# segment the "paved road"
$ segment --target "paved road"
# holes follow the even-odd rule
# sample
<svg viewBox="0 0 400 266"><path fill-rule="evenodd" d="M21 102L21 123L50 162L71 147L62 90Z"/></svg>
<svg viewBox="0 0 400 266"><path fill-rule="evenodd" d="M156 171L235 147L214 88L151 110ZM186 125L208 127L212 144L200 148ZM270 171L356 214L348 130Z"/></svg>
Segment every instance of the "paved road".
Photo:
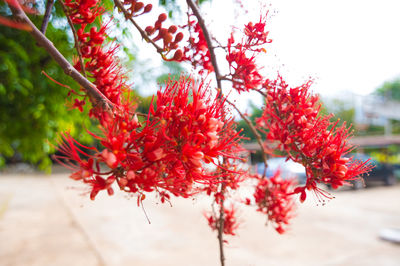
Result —
<svg viewBox="0 0 400 266"><path fill-rule="evenodd" d="M209 230L203 215L209 204L208 199L199 198L193 201L173 199L173 208L166 204L154 204L155 200L150 198L145 201L145 210L152 224L148 224L142 209L137 207L135 198L130 199L120 193L113 196L99 195L95 201L90 201L83 186L67 178L67 174L63 173L47 176L31 174L4 174L0 175L0 265L21 266L29 265L48 266L135 265L141 266L156 265L184 266L189 265L219 265L218 256L218 244L215 234ZM384 228L400 228L400 185L393 187L378 187L356 191L339 191L335 193L336 198L324 206L318 206L317 202L311 199L298 207L297 214L288 233L282 236L274 232L272 228L265 227L265 218L258 214L252 209L242 209L241 214L242 223L237 236L228 239L229 243L226 248L227 266L257 265L367 265L376 266L387 265L400 266L400 246L379 239L379 232Z"/></svg>

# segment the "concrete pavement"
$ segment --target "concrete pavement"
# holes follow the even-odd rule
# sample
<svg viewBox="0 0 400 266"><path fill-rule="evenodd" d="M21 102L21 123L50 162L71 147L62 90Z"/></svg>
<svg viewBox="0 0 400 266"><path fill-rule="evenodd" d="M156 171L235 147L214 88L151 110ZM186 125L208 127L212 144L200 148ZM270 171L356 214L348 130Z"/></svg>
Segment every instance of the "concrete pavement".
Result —
<svg viewBox="0 0 400 266"><path fill-rule="evenodd" d="M176 266L197 265L219 265L218 244L215 232L211 232L202 213L209 208L209 200L201 197L195 200L172 199L173 208L167 204L155 204L156 200L150 197L143 202L151 223L149 224L141 208L136 206L136 199L117 191L114 196L110 197L101 192L94 202L89 199L85 186L68 178L68 173L60 173L49 176L34 173L26 174L4 174L0 175L0 265L14 266L31 265L45 266L72 265L76 266L105 265L172 265ZM384 228L400 228L400 185L393 187L377 187L356 191L339 191L334 193L336 198L324 206L318 206L317 202L311 198L297 208L297 217L293 219L291 228L286 235L278 235L271 227L265 227L265 217L257 213L251 208L243 208L240 212L241 225L237 236L228 238L229 243L226 247L227 266L240 265L342 265L400 266L400 246L379 239L379 231Z"/></svg>

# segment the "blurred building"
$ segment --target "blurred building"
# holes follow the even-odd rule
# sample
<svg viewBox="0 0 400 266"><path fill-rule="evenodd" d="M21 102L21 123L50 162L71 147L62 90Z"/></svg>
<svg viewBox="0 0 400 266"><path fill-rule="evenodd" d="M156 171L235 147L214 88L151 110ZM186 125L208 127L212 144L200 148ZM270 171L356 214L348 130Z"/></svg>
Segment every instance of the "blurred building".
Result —
<svg viewBox="0 0 400 266"><path fill-rule="evenodd" d="M371 95L363 96L355 95L354 98L355 116L354 120L357 125L370 125L383 126L385 129L385 135L392 135L392 127L391 120L400 120L400 102L391 100L385 97L381 96Z"/></svg>

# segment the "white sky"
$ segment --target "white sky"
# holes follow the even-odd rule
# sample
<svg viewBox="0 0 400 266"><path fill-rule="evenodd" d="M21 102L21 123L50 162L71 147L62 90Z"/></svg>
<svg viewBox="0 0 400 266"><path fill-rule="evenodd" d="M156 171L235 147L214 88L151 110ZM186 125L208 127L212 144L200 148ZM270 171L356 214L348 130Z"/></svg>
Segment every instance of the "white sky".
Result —
<svg viewBox="0 0 400 266"><path fill-rule="evenodd" d="M315 90L323 94L330 93L334 91L349 90L359 94L368 94L385 81L391 79L400 74L400 1L391 1L387 0L375 1L342 0L326 1L322 0L284 1L280 0L273 3L279 12L272 20L271 35L275 42L276 52L281 61L296 75L305 75L309 74L317 78Z"/></svg>
<svg viewBox="0 0 400 266"><path fill-rule="evenodd" d="M338 95L342 91L348 91L364 95L370 93L385 82L400 75L400 0L394 0L297 0L276 0L260 1L267 7L260 10L258 0L241 0L250 9L250 13L241 20L236 19L232 10L232 0L213 0L211 4L207 3L202 8L214 36L225 43L230 30L227 26L233 21L236 26L240 28L249 21L258 21L261 11L270 10L271 17L268 26L273 41L267 49L268 53L263 60L264 70L268 75L275 76L278 70L286 80L295 87L310 77L316 79L312 89L323 96ZM261 99L255 95L247 96L243 94L236 98L244 111L248 98L257 103L261 103Z"/></svg>

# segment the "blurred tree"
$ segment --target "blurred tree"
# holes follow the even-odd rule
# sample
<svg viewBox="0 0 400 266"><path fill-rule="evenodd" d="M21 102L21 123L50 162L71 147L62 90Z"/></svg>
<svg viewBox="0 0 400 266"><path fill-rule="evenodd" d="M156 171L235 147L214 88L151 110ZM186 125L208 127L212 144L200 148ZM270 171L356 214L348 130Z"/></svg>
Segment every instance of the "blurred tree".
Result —
<svg viewBox="0 0 400 266"><path fill-rule="evenodd" d="M382 96L383 97L387 100L389 100L400 101L400 77L397 78L393 80L384 82L384 84L376 89L374 93L376 95ZM367 134L384 134L385 131L383 126L378 127L376 126L374 127L370 126L367 130ZM391 133L394 134L400 134L400 121L394 120L390 120L391 126Z"/></svg>
<svg viewBox="0 0 400 266"><path fill-rule="evenodd" d="M43 170L49 170L51 163L48 154L53 151L51 143L55 143L56 132L68 130L73 135L82 141L87 143L89 139L86 134L81 134L87 138L81 137L79 133L90 126L90 121L78 111L69 112L65 105L68 90L49 80L42 72L43 70L54 79L64 84L76 84L66 76L61 69L44 50L36 45L30 35L25 32L6 27L0 26L0 166L4 165L7 160L22 160L36 165ZM71 55L72 45L64 28L57 29L49 25L47 35L63 54ZM42 19L36 16L35 21L39 26ZM7 11L3 5L0 9L3 13Z"/></svg>
<svg viewBox="0 0 400 266"><path fill-rule="evenodd" d="M334 99L333 102L333 106L328 108L328 112L330 113L334 113L336 119L340 119L338 123L339 127L340 126L344 123L345 123L352 128L353 126L355 114L355 110L354 106L350 105L344 101L340 99Z"/></svg>
<svg viewBox="0 0 400 266"><path fill-rule="evenodd" d="M385 82L382 86L376 89L375 94L383 96L390 100L393 100L400 101L400 78L393 79L395 80Z"/></svg>
<svg viewBox="0 0 400 266"><path fill-rule="evenodd" d="M77 84L64 74L60 67L56 64L44 50L36 45L30 35L25 32L6 27L0 25L0 167L5 165L6 161L25 161L35 165L42 170L50 170L51 161L48 155L55 152L51 144L56 142L56 132L69 131L76 139L86 144L91 140L87 134L79 134L87 130L96 131L92 122L83 114L76 110L71 113L65 105L65 99L68 93L66 89L49 80L41 71L44 71L55 80L63 84ZM53 8L52 14L57 22L49 25L46 34L63 55L72 62L72 56L75 52L73 40L61 7L57 1ZM176 78L184 70L176 63L167 62L163 64L162 71L158 72L154 78L162 85L167 78L169 73ZM112 38L121 43L130 34L123 23L117 24L117 28L113 30ZM135 91L133 95L137 98L140 108L139 112L146 113L153 97L142 97ZM135 50L124 50L122 61L132 66L136 60ZM168 10L172 11L177 4L174 0L159 1ZM111 15L114 6L111 0L103 1L103 6ZM3 1L0 5L0 15L6 16L11 13ZM44 14L45 1L36 1L36 8ZM39 16L31 18L36 25L41 25L43 17ZM137 84L134 87L137 92L143 84Z"/></svg>
<svg viewBox="0 0 400 266"><path fill-rule="evenodd" d="M255 142L257 141L255 136L252 131L248 125L244 120L240 119L238 122L238 130L242 130L242 131L241 135L247 138L243 141L246 142ZM251 102L249 104L250 111L251 110L248 118L253 124L254 125L257 118L262 116L263 110L255 105ZM265 139L264 136L263 139Z"/></svg>

